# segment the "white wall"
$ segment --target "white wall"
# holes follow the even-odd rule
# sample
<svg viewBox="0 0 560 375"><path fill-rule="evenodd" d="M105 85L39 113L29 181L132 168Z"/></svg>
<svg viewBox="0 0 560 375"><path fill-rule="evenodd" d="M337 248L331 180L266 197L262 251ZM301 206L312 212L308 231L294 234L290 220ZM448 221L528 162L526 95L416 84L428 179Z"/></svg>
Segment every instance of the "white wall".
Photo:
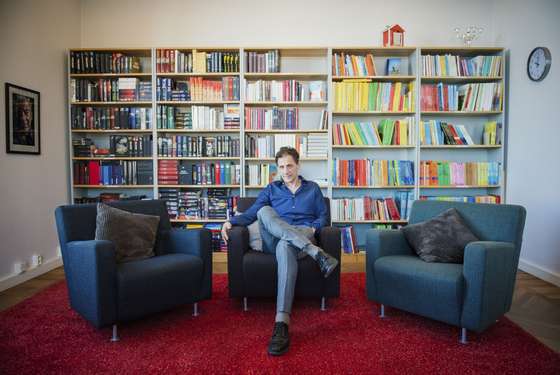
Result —
<svg viewBox="0 0 560 375"><path fill-rule="evenodd" d="M66 128L67 124L65 50L70 46L78 46L80 41L80 3L76 0L27 1L4 0L0 2L0 103L0 281L0 290L17 282L43 271L56 264L58 240L56 236L54 221L54 207L68 201L67 146ZM41 102L41 155L6 154L5 128L4 81L39 91ZM18 278L13 278L13 263L22 261L30 263L33 254L43 254L45 263L34 272L29 272Z"/></svg>
<svg viewBox="0 0 560 375"><path fill-rule="evenodd" d="M381 45L381 32L386 24L398 23L406 28L406 45L458 45L452 28L474 24L486 30L476 45L498 45L511 49L508 202L523 204L529 209L522 260L546 271L543 277L560 274L560 262L557 253L560 241L560 231L554 231L559 215L558 194L554 194L560 183L556 165L542 161L558 161L559 154L552 147L558 140L558 106L553 106L553 91L558 85L558 63L554 62L548 80L539 84L529 83L525 73L526 56L534 45L543 44L551 47L553 58L560 52L556 17L560 15L558 1L538 0L527 6L524 1L495 0L490 2L480 0L420 1L340 0L276 1L162 0L156 3L148 0L81 0L37 1L31 10L30 1L2 1L0 30L3 36L0 70L2 79L42 91L43 154L39 157L5 156L4 145L0 146L2 174L0 193L3 213L1 220L2 250L0 254L0 281L12 271L12 263L21 258L25 260L37 251L54 256L56 241L52 213L54 207L67 199L67 171L65 127L65 85L63 55L65 49L75 47L232 46L298 46ZM19 35L12 32L14 27L20 32L21 41L7 41L6 35ZM45 56L38 65L29 56ZM540 171L546 168L549 172L545 178ZM39 198L29 202L30 193ZM52 19L43 15L53 13ZM32 176L24 178L23 171Z"/></svg>
<svg viewBox="0 0 560 375"><path fill-rule="evenodd" d="M520 268L556 284L560 285L560 184L560 111L558 90L560 86L560 24L558 20L560 13L560 2L555 0L544 0L529 2L521 0L497 0L495 4L494 19L495 38L497 42L507 47L510 52L509 121L508 169L507 182L507 200L525 206L528 212L520 263ZM552 56L551 70L545 80L537 83L530 81L526 73L526 64L529 53L535 46L545 46L550 49Z"/></svg>

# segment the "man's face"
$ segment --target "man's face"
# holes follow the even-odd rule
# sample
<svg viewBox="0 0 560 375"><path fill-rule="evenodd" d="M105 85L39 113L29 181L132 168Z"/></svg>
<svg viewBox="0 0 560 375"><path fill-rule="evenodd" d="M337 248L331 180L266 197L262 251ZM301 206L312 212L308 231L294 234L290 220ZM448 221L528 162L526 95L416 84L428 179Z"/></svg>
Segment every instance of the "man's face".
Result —
<svg viewBox="0 0 560 375"><path fill-rule="evenodd" d="M299 173L299 165L295 161L291 155L287 155L278 159L277 164L279 173L282 179L286 183L294 183L298 177Z"/></svg>
<svg viewBox="0 0 560 375"><path fill-rule="evenodd" d="M21 125L23 129L24 130L29 130L31 129L32 117L33 112L30 103L26 101L25 100L22 104L21 102L19 109L18 107L20 127Z"/></svg>

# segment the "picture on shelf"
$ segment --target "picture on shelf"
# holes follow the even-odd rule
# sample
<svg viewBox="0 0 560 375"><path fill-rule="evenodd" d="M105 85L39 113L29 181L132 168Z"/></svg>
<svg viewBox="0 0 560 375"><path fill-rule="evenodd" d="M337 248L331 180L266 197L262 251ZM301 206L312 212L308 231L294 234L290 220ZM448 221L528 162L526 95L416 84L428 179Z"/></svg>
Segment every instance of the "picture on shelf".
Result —
<svg viewBox="0 0 560 375"><path fill-rule="evenodd" d="M6 131L6 153L40 154L40 93L36 91L11 84L6 82L5 87Z"/></svg>
<svg viewBox="0 0 560 375"><path fill-rule="evenodd" d="M400 75L401 73L401 59L399 58L388 58L387 60L386 71L386 75Z"/></svg>

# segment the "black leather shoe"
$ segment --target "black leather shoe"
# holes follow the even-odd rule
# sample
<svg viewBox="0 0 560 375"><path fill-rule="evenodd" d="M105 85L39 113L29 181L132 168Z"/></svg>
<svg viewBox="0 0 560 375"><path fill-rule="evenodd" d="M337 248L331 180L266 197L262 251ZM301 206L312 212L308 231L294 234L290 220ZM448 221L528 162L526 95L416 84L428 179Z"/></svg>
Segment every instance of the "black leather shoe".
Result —
<svg viewBox="0 0 560 375"><path fill-rule="evenodd" d="M268 347L268 354L275 356L280 356L288 351L290 342L288 330L288 325L283 322L276 322L274 326L273 334Z"/></svg>
<svg viewBox="0 0 560 375"><path fill-rule="evenodd" d="M317 254L316 259L318 265L325 278L326 278L335 270L338 265L338 261L335 258L323 251L322 251Z"/></svg>

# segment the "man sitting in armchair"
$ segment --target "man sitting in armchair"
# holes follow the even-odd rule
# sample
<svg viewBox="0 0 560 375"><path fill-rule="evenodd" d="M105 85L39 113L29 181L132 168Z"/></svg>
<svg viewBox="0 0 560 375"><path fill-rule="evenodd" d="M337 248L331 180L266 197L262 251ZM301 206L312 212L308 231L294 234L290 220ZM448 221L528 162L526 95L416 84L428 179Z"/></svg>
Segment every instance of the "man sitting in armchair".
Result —
<svg viewBox="0 0 560 375"><path fill-rule="evenodd" d="M254 204L244 213L231 219L223 224L222 233L223 240L228 241L228 231L234 225L246 226L258 219L263 245L263 251L275 254L278 266L278 286L276 316L273 334L268 347L268 353L272 355L282 355L289 349L289 337L288 328L296 281L298 264L297 259L310 255L316 262L326 279L338 265L338 261L315 244L314 232L327 225L327 210L322 193L318 185L299 176L299 153L292 147L281 147L275 157L277 166L281 179L270 183L258 196Z"/></svg>

